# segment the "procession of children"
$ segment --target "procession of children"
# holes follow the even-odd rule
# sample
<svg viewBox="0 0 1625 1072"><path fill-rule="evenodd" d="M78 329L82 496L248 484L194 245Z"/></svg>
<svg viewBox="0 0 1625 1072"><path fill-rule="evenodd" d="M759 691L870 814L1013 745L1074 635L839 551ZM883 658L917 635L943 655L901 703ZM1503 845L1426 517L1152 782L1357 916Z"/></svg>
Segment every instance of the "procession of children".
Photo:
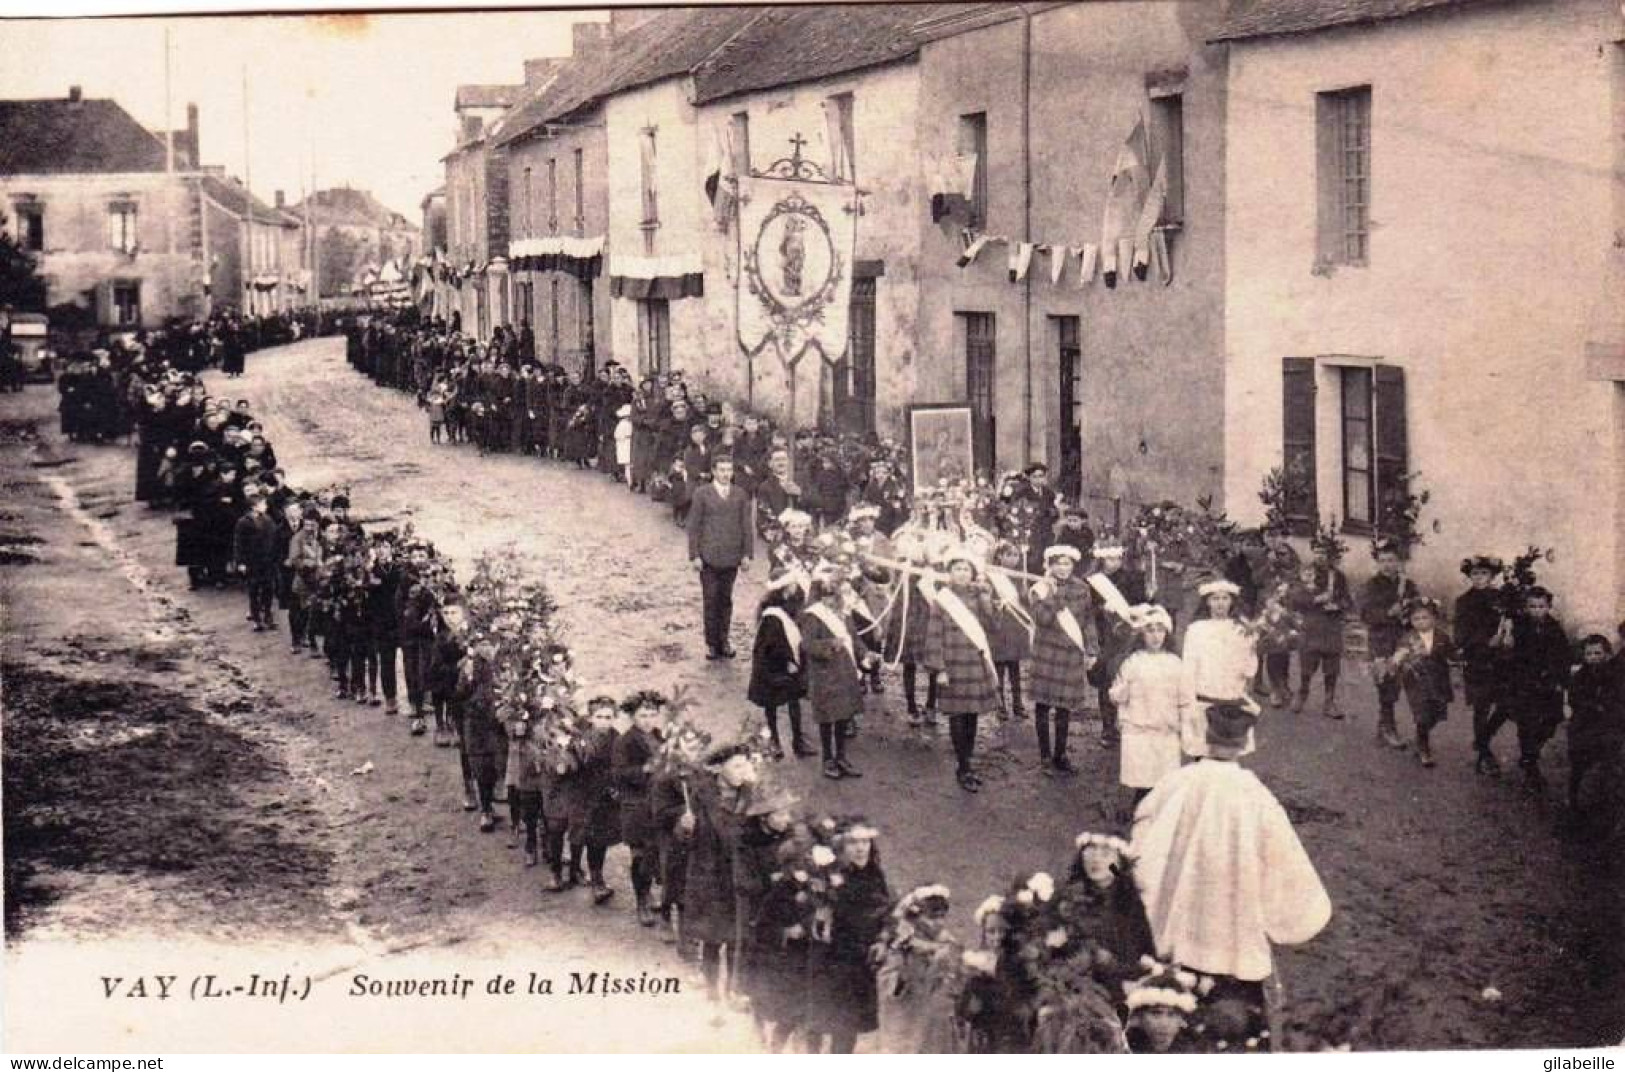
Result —
<svg viewBox="0 0 1625 1072"><path fill-rule="evenodd" d="M461 583L433 545L408 529L371 531L354 521L345 489L299 490L279 467L247 404L210 397L196 377L139 356L133 366L137 428L165 442L142 497L181 510L176 557L198 585L244 581L254 629L269 632L285 612L291 654L326 659L337 700L402 715L405 735L456 752L466 808L487 834L504 828L549 895L581 889L600 910L617 903L604 864L625 846L637 922L695 955L712 997L751 1011L770 1050L935 1052L1243 1052L1280 1046L1270 947L1310 941L1328 922L1332 904L1278 801L1239 760L1268 742L1269 711L1305 713L1319 677L1321 716L1337 722L1346 620L1363 623L1377 692L1378 740L1434 767L1430 736L1456 701L1451 667L1463 668L1479 772L1494 774L1496 730L1514 722L1525 785L1540 791L1542 748L1568 718L1571 806L1578 811L1586 772L1605 769L1621 747L1621 668L1607 636L1589 635L1573 646L1535 577L1539 548L1508 564L1480 555L1462 563L1467 585L1449 617L1404 574L1404 546L1374 541L1375 573L1356 596L1341 569L1342 541L1322 530L1303 564L1280 525L1244 534L1208 511L1151 506L1119 535L1094 534L1087 517L1052 494L1040 463L1000 483L905 491L888 465L807 513L780 444L765 441L756 495L771 571L759 614L748 699L765 717L728 738L706 733L682 692L608 695L579 680L548 593L507 559L486 556ZM1023 876L978 908L971 942L950 933L951 890L931 883L895 897L882 860L883 821L803 811L776 773L780 763L818 754L827 779L862 777L854 750L869 698L900 682L909 731L932 736L945 720L956 786L971 795L987 787L976 753L988 726L1033 724L1033 756L1046 777L1075 775L1069 752L1085 720L1100 716L1100 747L1117 750L1122 828L1078 834L1071 860ZM609 476L631 479L624 433L611 426ZM1398 732L1402 699L1414 734Z"/></svg>

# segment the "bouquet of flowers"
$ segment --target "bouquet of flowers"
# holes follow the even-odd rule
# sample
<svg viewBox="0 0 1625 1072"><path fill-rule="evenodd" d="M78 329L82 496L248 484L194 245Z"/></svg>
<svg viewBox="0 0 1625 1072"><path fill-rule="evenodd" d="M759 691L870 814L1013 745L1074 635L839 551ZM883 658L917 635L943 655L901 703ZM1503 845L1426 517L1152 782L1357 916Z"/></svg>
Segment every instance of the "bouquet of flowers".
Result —
<svg viewBox="0 0 1625 1072"><path fill-rule="evenodd" d="M771 876L773 883L784 886L795 906L796 923L787 937L796 938L806 936L818 941L829 942L835 892L845 883L845 877L839 869L839 854L836 847L837 823L832 817L822 816L807 822L803 835L786 841L781 849L778 869Z"/></svg>
<svg viewBox="0 0 1625 1072"><path fill-rule="evenodd" d="M1521 616L1524 611L1525 600L1530 589L1538 586L1538 577L1533 567L1541 561L1554 561L1555 553L1552 549L1529 545L1525 551L1514 559L1503 571L1499 591L1499 601L1504 618L1509 619Z"/></svg>
<svg viewBox="0 0 1625 1072"><path fill-rule="evenodd" d="M1266 594L1260 612L1253 618L1240 621L1244 632L1254 638L1259 647L1266 650L1283 651L1291 650L1300 638L1303 623L1301 615L1288 607L1287 600L1291 586L1291 581L1282 581Z"/></svg>
<svg viewBox="0 0 1625 1072"><path fill-rule="evenodd" d="M1149 562L1153 550L1164 565L1188 570L1195 574L1221 572L1234 552L1238 527L1221 512L1214 510L1211 497L1202 497L1193 510L1170 500L1143 506L1129 527L1129 537L1138 557Z"/></svg>
<svg viewBox="0 0 1625 1072"><path fill-rule="evenodd" d="M1324 554L1329 565L1336 567L1343 561L1349 546L1338 534L1338 520L1335 515L1325 524L1318 525L1310 541L1313 550Z"/></svg>

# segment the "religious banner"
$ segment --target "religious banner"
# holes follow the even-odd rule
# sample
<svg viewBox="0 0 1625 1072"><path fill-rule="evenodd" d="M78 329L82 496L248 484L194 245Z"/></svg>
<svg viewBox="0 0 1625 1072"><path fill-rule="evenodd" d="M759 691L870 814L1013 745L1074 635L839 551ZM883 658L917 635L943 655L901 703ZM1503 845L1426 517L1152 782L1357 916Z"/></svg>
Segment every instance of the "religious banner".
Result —
<svg viewBox="0 0 1625 1072"><path fill-rule="evenodd" d="M787 368L792 368L811 350L832 366L844 358L848 343L848 308L855 241L855 193L852 185L741 176L740 232L741 254L736 294L738 337L742 350L752 358L771 347Z"/></svg>

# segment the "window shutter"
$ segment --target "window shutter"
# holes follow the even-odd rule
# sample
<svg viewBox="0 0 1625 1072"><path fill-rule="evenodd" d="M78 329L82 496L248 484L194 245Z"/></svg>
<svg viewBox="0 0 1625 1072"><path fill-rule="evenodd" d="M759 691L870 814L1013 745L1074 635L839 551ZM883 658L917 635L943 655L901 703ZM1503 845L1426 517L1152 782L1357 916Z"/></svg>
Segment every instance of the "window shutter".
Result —
<svg viewBox="0 0 1625 1072"><path fill-rule="evenodd" d="M1315 120L1316 124L1316 172L1315 176L1317 213L1317 260L1321 263L1336 263L1340 261L1342 225L1339 209L1342 175L1339 139L1339 101L1330 94L1316 94Z"/></svg>
<svg viewBox="0 0 1625 1072"><path fill-rule="evenodd" d="M1283 471L1289 491L1286 511L1295 535L1311 535L1318 522L1318 497L1316 485L1316 394L1315 363L1312 358L1284 358L1283 364Z"/></svg>
<svg viewBox="0 0 1625 1072"><path fill-rule="evenodd" d="M1376 497L1378 504L1379 529L1389 531L1391 527L1387 522L1393 511L1403 507L1408 488L1409 465L1406 382L1403 369L1379 364L1374 371L1374 422Z"/></svg>

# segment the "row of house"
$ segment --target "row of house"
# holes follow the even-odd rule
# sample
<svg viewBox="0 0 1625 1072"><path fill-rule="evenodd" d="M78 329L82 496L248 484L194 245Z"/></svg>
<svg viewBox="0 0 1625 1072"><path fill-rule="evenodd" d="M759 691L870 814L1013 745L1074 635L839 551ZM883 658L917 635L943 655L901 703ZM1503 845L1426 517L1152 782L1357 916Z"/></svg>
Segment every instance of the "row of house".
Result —
<svg viewBox="0 0 1625 1072"><path fill-rule="evenodd" d="M306 301L304 220L286 208L280 191L275 206L265 204L221 167L200 164L197 105L188 105L187 128L164 135L146 129L112 99L86 99L76 85L62 98L0 101L0 215L23 248L38 257L51 305L73 304L87 309L101 327L153 328L171 316L201 316L225 305L260 314Z"/></svg>
<svg viewBox="0 0 1625 1072"><path fill-rule="evenodd" d="M425 233L437 232L434 303L483 338L499 324L532 324L541 359L589 370L613 358L643 375L678 367L713 392L783 418L903 437L910 405L961 402L972 410L978 464L991 471L1047 460L1064 492L1113 525L1147 501L1209 499L1240 521L1258 521L1260 482L1274 468L1287 472L1299 529L1334 523L1359 548L1387 500L1428 490L1414 568L1430 587L1447 592L1462 554L1556 547L1545 574L1594 623L1625 612L1625 193L1625 28L1613 0L1265 0L1171 2L800 6L616 11L610 23L578 26L571 58L531 62L522 85L461 87L444 188L425 199Z"/></svg>
<svg viewBox="0 0 1625 1072"><path fill-rule="evenodd" d="M421 249L418 227L364 191L342 186L317 192L291 205L279 189L268 206L222 167L200 163L197 105L188 105L187 128L162 134L147 130L112 99L86 99L77 85L63 98L0 101L0 217L21 246L38 258L52 307L70 303L87 310L101 327L152 328L172 317L200 317L228 307L258 315L312 303L318 295L349 295L370 266L375 278L382 265L414 259Z"/></svg>

